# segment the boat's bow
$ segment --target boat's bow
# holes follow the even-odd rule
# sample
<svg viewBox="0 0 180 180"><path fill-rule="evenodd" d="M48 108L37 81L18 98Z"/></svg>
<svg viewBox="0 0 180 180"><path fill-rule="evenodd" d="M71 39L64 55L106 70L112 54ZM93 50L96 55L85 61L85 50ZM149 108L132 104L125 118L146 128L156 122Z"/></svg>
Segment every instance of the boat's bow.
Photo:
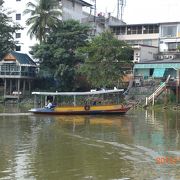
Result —
<svg viewBox="0 0 180 180"><path fill-rule="evenodd" d="M36 113L51 113L55 110L47 108L46 108L33 108L29 110L29 112Z"/></svg>

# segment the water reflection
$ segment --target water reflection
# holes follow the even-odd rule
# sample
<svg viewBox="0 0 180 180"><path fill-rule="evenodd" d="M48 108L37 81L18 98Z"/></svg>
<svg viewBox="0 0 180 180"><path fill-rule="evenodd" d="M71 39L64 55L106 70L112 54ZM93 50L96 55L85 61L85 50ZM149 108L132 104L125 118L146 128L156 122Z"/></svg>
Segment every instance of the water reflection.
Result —
<svg viewBox="0 0 180 180"><path fill-rule="evenodd" d="M129 121L127 116L81 116L71 117L59 116L55 117L55 118L58 124L64 129L68 130L69 133L72 128L72 133L73 133L80 136L90 138L113 141L117 141L117 137L123 140L125 137L126 141L130 141L130 135L132 130L132 125L131 121ZM119 136L119 132L121 132L121 136Z"/></svg>
<svg viewBox="0 0 180 180"><path fill-rule="evenodd" d="M169 157L180 157L180 142L179 138L180 128L179 112L131 111L128 115L124 116L14 116L16 117L8 116L0 117L0 179L60 179L64 180L69 179L77 180L86 179L100 180L131 179L135 179L139 180L144 179L157 179L159 180L180 179L179 162L172 164L165 163L161 164L156 164L156 158L164 156Z"/></svg>

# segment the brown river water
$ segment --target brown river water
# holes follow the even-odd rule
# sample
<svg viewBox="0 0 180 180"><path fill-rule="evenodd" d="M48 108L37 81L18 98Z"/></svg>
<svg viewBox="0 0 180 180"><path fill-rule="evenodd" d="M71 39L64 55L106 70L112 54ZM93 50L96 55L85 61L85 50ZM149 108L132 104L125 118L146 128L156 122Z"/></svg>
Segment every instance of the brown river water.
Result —
<svg viewBox="0 0 180 180"><path fill-rule="evenodd" d="M124 116L54 116L32 115L23 110L19 110L18 108L8 107L7 110L3 110L0 114L0 180L22 180L26 179L39 180L180 180L180 112L176 111L159 111L131 110Z"/></svg>

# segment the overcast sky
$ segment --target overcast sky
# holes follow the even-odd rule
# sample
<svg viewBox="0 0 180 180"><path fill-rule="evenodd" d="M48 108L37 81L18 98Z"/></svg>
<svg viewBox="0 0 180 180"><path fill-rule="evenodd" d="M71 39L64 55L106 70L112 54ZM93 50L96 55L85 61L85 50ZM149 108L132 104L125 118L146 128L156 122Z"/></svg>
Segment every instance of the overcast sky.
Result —
<svg viewBox="0 0 180 180"><path fill-rule="evenodd" d="M168 22L173 22L180 21L180 0L126 0L126 5L124 9L124 11L123 20L127 23L135 24L140 23L147 23ZM100 12L106 12L104 13L111 12L115 17L117 14L117 0L96 0L97 6L97 13ZM88 1L93 4L93 0L87 0L88 3Z"/></svg>

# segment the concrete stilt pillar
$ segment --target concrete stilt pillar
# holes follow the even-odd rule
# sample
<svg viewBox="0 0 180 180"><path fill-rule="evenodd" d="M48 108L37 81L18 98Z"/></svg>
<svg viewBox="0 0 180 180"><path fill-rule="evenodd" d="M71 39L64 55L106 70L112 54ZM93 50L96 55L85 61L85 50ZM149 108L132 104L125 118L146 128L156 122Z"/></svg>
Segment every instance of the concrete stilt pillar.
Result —
<svg viewBox="0 0 180 180"><path fill-rule="evenodd" d="M7 84L7 79L4 79L4 98L6 96L6 92Z"/></svg>
<svg viewBox="0 0 180 180"><path fill-rule="evenodd" d="M26 84L26 80L24 78L23 83L23 97L25 94Z"/></svg>
<svg viewBox="0 0 180 180"><path fill-rule="evenodd" d="M18 79L16 79L15 82L15 88L17 92L18 90Z"/></svg>
<svg viewBox="0 0 180 180"><path fill-rule="evenodd" d="M20 79L18 79L18 101L20 98Z"/></svg>
<svg viewBox="0 0 180 180"><path fill-rule="evenodd" d="M12 79L10 79L10 95L12 95Z"/></svg>
<svg viewBox="0 0 180 180"><path fill-rule="evenodd" d="M31 95L31 80L28 81L29 85L29 95Z"/></svg>

